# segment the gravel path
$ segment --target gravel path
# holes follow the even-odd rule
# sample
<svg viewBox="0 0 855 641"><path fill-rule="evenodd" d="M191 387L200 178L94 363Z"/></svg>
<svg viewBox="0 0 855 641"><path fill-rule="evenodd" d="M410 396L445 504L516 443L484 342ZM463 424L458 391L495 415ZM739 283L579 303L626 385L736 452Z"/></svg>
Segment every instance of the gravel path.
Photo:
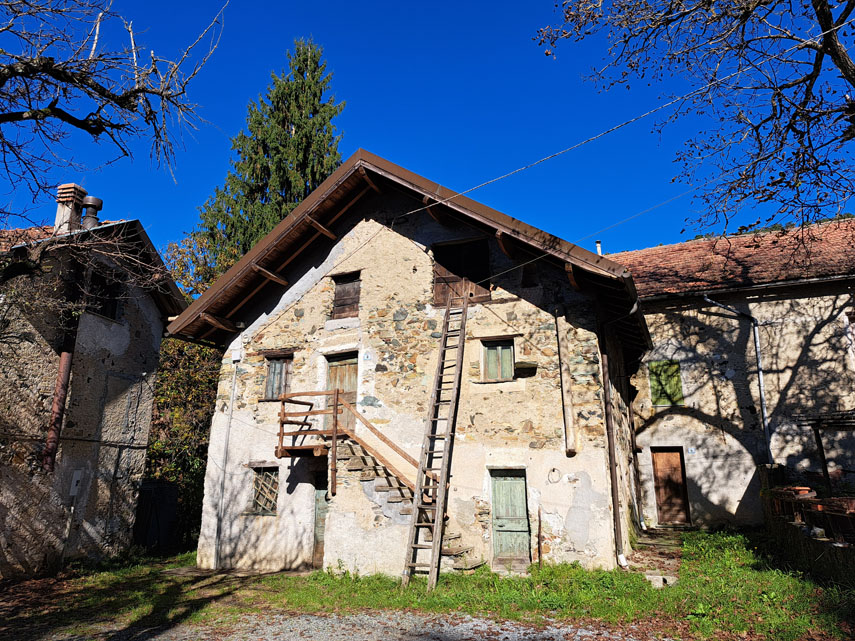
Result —
<svg viewBox="0 0 855 641"><path fill-rule="evenodd" d="M50 641L197 641L203 640L220 641L369 641L535 641L646 641L660 638L639 630L623 632L558 624L540 628L520 623L507 621L502 622L457 615L426 615L407 612L388 611L379 613L348 615L257 615L244 617L240 622L222 627L211 627L183 624L167 629L149 629L105 630L96 635L58 635L50 637Z"/></svg>

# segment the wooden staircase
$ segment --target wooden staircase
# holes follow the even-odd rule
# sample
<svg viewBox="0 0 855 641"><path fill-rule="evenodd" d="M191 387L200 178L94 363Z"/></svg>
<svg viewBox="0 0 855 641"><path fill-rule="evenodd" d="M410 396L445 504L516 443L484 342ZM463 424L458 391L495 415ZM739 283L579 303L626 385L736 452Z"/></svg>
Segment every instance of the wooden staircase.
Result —
<svg viewBox="0 0 855 641"><path fill-rule="evenodd" d="M449 297L440 340L439 356L418 468L413 504L414 512L409 534L402 583L405 587L412 575L418 572L428 574L428 590L433 589L437 583L443 547L443 531L458 398L463 365L466 317L468 309L468 297Z"/></svg>

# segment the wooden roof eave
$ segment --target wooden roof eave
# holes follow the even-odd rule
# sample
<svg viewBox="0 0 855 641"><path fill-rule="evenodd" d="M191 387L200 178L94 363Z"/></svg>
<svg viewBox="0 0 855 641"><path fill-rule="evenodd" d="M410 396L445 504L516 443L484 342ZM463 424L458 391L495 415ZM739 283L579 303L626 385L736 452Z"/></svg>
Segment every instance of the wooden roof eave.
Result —
<svg viewBox="0 0 855 641"><path fill-rule="evenodd" d="M368 175L369 171L420 196L448 208L466 218L488 227L519 243L567 264L571 264L602 282L601 278L609 281L627 297L637 301L637 295L628 272L623 266L501 213L370 153L360 149L344 163L272 231L183 312L167 329L168 334L198 338L196 328L204 323L202 313L216 310L215 304L222 294L249 276L260 281L265 278L254 266L270 267L264 264L265 260L274 250L282 250L281 243L303 223L317 233L319 221L312 214L357 173L365 186L360 195L377 188ZM639 311L636 315L641 327L642 341L650 342L643 316ZM262 288L262 284L251 288L250 298ZM208 327L205 338L216 332L214 328Z"/></svg>

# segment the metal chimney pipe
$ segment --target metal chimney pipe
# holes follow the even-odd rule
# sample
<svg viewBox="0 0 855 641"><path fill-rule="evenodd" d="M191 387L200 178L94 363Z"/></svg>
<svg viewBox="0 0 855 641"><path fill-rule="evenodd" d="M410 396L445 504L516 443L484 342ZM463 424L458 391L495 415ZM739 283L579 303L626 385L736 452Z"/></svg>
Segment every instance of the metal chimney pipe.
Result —
<svg viewBox="0 0 855 641"><path fill-rule="evenodd" d="M83 199L82 205L85 209L85 214L82 219L82 228L86 230L90 230L99 225L98 212L103 208L103 201L98 198L88 196Z"/></svg>
<svg viewBox="0 0 855 641"><path fill-rule="evenodd" d="M602 244L600 240L596 240L595 242L597 255L602 256Z"/></svg>

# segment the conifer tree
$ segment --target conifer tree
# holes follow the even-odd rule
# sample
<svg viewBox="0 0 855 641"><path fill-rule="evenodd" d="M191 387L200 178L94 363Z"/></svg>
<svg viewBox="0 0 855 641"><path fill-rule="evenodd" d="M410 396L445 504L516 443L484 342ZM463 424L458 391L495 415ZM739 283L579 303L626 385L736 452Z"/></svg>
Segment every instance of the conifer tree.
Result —
<svg viewBox="0 0 855 641"><path fill-rule="evenodd" d="M201 209L200 233L210 254L209 259L218 275L224 272L287 215L341 163L338 145L340 138L332 121L343 110L344 102L336 103L334 96L328 96L332 74L327 72L322 48L310 40L296 40L294 52L288 52L288 73L272 74L266 96L249 104L246 129L231 140L235 155L224 185L218 188Z"/></svg>
<svg viewBox="0 0 855 641"><path fill-rule="evenodd" d="M332 81L322 57L322 48L309 41L297 40L294 52L288 54L289 73L273 74L266 96L249 105L246 130L231 140L235 156L225 182L201 208L199 228L167 248L165 258L176 281L188 297L198 296L339 166L338 135L331 120L342 111L344 103L335 104L334 97L325 98ZM179 488L180 517L178 526L182 549L193 546L199 530L209 429L215 401L222 351L167 338L161 348L161 365L156 388L156 404L147 461L147 475L174 482Z"/></svg>

